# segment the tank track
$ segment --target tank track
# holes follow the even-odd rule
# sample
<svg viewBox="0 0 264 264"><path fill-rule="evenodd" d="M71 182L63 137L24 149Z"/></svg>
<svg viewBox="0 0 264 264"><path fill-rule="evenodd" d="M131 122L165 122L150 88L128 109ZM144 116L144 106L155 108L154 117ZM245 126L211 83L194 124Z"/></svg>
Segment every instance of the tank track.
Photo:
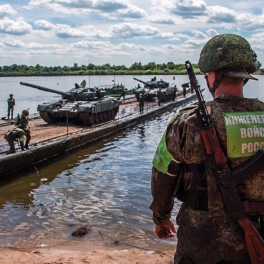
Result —
<svg viewBox="0 0 264 264"><path fill-rule="evenodd" d="M90 126L112 120L114 119L119 110L119 106L116 107L110 110L105 111L98 113L86 113L88 112L79 113L80 118L84 126Z"/></svg>

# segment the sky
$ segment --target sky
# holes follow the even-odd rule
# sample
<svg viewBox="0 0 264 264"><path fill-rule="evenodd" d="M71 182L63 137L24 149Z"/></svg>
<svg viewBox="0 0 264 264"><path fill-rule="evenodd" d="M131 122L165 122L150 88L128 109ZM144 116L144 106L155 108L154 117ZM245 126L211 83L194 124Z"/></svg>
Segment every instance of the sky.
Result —
<svg viewBox="0 0 264 264"><path fill-rule="evenodd" d="M158 64L170 62L177 64L182 64L187 60L197 64L201 49L209 39L216 35L227 33L237 34L246 38L257 55L257 60L264 66L264 0L245 1L185 0L1 0L0 7L0 66L12 64L34 66L38 64L42 66L73 66L76 62L79 66L90 64L101 65L105 64L130 66L134 63L140 62L144 65L150 62L154 62Z"/></svg>

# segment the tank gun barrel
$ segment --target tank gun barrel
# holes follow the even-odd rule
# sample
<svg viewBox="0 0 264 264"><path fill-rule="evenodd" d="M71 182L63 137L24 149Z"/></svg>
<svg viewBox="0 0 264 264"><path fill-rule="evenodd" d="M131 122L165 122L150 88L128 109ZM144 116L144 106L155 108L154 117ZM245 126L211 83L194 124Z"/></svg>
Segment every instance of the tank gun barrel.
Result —
<svg viewBox="0 0 264 264"><path fill-rule="evenodd" d="M20 82L21 85L27 86L38 89L40 90L49 92L59 94L64 96L68 98L72 97L71 96L70 94L60 91L44 87L32 84L25 82Z"/></svg>
<svg viewBox="0 0 264 264"><path fill-rule="evenodd" d="M134 77L133 79L142 83L146 85L147 83L141 80Z"/></svg>
<svg viewBox="0 0 264 264"><path fill-rule="evenodd" d="M157 86L156 82L145 82L141 80L134 77L133 79L134 79L144 84L145 88L157 88Z"/></svg>

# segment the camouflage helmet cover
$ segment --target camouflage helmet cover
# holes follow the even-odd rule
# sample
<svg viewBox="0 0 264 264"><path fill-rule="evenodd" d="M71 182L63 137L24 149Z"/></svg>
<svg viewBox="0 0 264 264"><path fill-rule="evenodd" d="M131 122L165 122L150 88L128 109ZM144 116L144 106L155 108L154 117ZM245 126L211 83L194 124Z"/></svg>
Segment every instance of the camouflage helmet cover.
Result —
<svg viewBox="0 0 264 264"><path fill-rule="evenodd" d="M22 113L23 115L28 116L29 115L29 111L27 110L23 110Z"/></svg>
<svg viewBox="0 0 264 264"><path fill-rule="evenodd" d="M203 48L201 52L199 61L198 66L203 73L229 68L234 69L246 69L247 73L252 73L256 71L256 67L255 62L257 57L255 53L251 48L250 44L243 37L233 34L222 34L214 37L207 42Z"/></svg>

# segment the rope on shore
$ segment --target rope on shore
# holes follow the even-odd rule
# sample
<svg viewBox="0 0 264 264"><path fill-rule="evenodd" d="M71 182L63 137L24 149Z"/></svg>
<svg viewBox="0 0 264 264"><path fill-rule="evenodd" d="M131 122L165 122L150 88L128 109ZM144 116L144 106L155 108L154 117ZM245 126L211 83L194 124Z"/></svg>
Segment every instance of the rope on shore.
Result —
<svg viewBox="0 0 264 264"><path fill-rule="evenodd" d="M34 163L32 163L32 164L35 169L37 173L38 178L40 176L39 173L39 172Z"/></svg>

